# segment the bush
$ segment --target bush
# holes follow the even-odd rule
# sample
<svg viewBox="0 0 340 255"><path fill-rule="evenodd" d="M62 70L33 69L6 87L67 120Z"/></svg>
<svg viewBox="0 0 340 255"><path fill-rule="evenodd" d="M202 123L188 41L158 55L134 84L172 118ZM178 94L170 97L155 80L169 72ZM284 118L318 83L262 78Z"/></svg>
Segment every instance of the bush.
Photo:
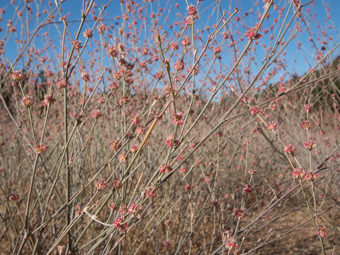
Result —
<svg viewBox="0 0 340 255"><path fill-rule="evenodd" d="M78 1L35 2L26 0L23 6L13 1L0 10L6 29L0 43L1 65L1 168L0 241L4 253L29 254L323 254L334 252L339 243L339 139L339 59L331 60L339 45L333 42L330 18L327 32L314 23L315 3L261 1L250 7L245 4L226 6L218 1L198 1L192 4L157 1L120 1L120 12L117 1L85 1L80 18L66 13L75 9ZM312 53L310 70L291 64L304 48ZM16 15L14 20L9 20L8 12ZM285 56L293 48L293 58ZM15 39L18 49L13 48ZM326 3L325 12L330 12Z"/></svg>

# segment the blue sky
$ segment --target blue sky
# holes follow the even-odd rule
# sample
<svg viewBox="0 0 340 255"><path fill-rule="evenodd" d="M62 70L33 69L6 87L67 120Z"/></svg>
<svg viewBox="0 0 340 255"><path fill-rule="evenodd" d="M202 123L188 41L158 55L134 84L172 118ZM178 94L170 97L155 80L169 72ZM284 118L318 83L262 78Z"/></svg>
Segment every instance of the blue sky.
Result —
<svg viewBox="0 0 340 255"><path fill-rule="evenodd" d="M336 0L323 1L315 0L313 4L304 7L303 11L304 17L308 17L308 10L314 15L309 33L301 22L302 33L297 34L285 51L283 58L290 73L302 74L315 63L316 51L309 39L311 35L319 51L323 45L321 36L317 41L321 31L325 31L327 35L324 53L340 41L339 27L340 21L340 1ZM16 4L12 5L9 0L0 0L0 8L4 8L5 12L2 16L0 38L4 42L5 54L2 58L3 62L10 63L15 59L22 45L16 41L25 38L19 33L22 31L33 30L47 15L42 13L44 9L49 10L54 7L54 1L51 1L52 5L48 6L49 0L35 0L28 5L33 11L33 15L29 15L23 0L15 0ZM240 23L233 21L232 26L235 39L243 37L247 28L256 25L256 12L263 13L263 0L258 1L246 0L223 1L221 8L226 11L233 10L237 7L240 11L236 16L241 19L245 27ZM168 29L168 25L177 22L182 22L187 15L187 1L183 0L174 1L170 0L152 1L154 2L136 0L148 18L152 12L157 14L161 7L169 20L161 18L158 23L164 27L163 32ZM41 29L33 43L36 50L41 51L41 56L54 57L60 53L61 41L60 36L64 26L59 22L59 17L56 12L55 24L51 24ZM217 11L217 1L205 0L199 4L198 12L200 16L195 25L197 29L205 29L214 25L220 16ZM77 29L81 15L82 0L65 0L62 4L62 15L68 15L69 26L70 31L73 35ZM115 26L111 31L115 33L122 23L122 19L117 19L125 10L125 6L121 5L119 0L113 0L107 9L103 17L106 24ZM265 44L269 47L272 42L269 38L271 33L277 34L279 25L274 22L278 12L272 9L271 17L263 23L263 30L275 24L274 28L259 40L259 44ZM260 46L254 54L254 59L250 66L255 71L263 61L265 54ZM223 64L233 61L232 50L225 50L222 54ZM275 0L278 9L284 7L283 16L288 8L290 0ZM18 33L5 33L9 20L11 20ZM141 45L150 38L150 34L143 31L139 34ZM99 11L107 0L97 0L94 15L98 15ZM44 47L48 45L48 41L43 39L43 33L49 33L51 47L43 52ZM89 28L95 23L90 16L83 29ZM221 44L221 36L215 42L224 48L226 44ZM22 17L18 18L17 14L20 10L24 11ZM247 41L239 41L240 50ZM26 63L25 59L19 63L15 69ZM338 48L333 55L335 57L340 54L340 50ZM42 14L38 19L35 14L38 11ZM299 41L301 45L301 50L297 51ZM188 1L188 3L196 4L196 1ZM203 37L209 33L204 32ZM174 7L177 2L179 7ZM89 48L90 54L93 49ZM301 1L305 3L309 1Z"/></svg>

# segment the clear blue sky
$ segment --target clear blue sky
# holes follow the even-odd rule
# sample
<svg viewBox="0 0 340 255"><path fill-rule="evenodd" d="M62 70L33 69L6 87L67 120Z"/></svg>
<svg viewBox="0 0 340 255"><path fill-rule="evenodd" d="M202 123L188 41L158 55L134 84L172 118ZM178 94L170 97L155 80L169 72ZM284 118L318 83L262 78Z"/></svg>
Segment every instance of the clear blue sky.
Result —
<svg viewBox="0 0 340 255"><path fill-rule="evenodd" d="M298 33L296 38L291 42L290 46L286 49L284 58L290 73L303 73L315 63L315 59L316 51L309 39L311 35L319 51L323 45L327 51L340 41L339 27L340 23L340 0L335 0L323 1L315 0L313 4L306 6L303 10L304 17L308 18L308 12L314 14L310 23L311 30L309 35L304 26L301 22L302 33ZM54 1L40 0L34 0L29 5L33 11L33 15L29 16L28 12L23 0L15 0L16 4L11 4L9 0L0 0L0 8L4 8L5 12L2 16L0 38L4 41L5 54L2 58L2 62L6 62L13 61L22 46L21 44L17 44L17 40L24 38L20 33L24 25L24 32L28 27L31 31L47 16L43 12L44 9L49 10L54 7ZM263 13L263 1L259 0L257 5L255 1L249 0L230 0L228 1L223 1L221 8L227 10L232 10L237 7L240 11L237 15L243 22L233 22L233 32L236 39L242 38L247 28L256 25L256 12ZM139 3L142 10L148 17L152 13L158 14L160 7L169 19L167 21L163 18L159 20L159 25L164 25L164 30L168 30L168 25L174 23L175 21L180 22L187 16L187 3L183 0L174 1L170 0L152 1L154 2L135 0ZM60 34L63 28L62 24L50 24L39 31L39 35L34 41L35 48L40 51L46 46L47 42L42 40L42 34L47 32L51 39L51 45L55 45L55 50L51 47L46 51L40 54L41 56L54 57L59 51L61 43ZM220 16L217 15L216 1L209 0L205 0L200 3L198 10L200 17L196 24L196 28L206 29L214 24ZM74 34L79 24L81 12L82 0L65 0L62 4L62 15L68 15L68 21L75 21L69 25L70 32ZM264 22L263 29L268 28L273 24L275 28L258 41L262 43L269 45L273 42L269 39L271 33L278 34L278 24L274 24L277 17L277 12L280 8L285 7L284 15L289 5L290 0L275 0L274 2L278 8L276 11L272 10L270 18ZM117 30L122 22L117 16L121 16L122 12L121 5L119 0L113 0L103 17L105 22L109 25L114 25L113 30ZM259 49L255 54L254 65L250 68L255 68L261 64L264 54L263 50ZM5 33L9 20L12 20L13 25L19 33ZM97 0L94 2L98 5L93 15L98 15L99 11L108 0ZM226 62L233 60L232 51L226 50L223 54L223 61ZM85 25L85 29L91 27L94 23L91 17ZM141 43L150 34L141 32L140 36ZM41 14L40 18L36 18L35 14L38 10ZM340 50L338 48L333 56L340 55ZM23 11L22 17L18 17L17 11ZM298 42L301 42L301 50L297 51ZM246 41L245 40L239 44L241 50ZM324 39L321 33L323 31L328 34ZM196 0L192 1L188 0L188 3L196 4ZM56 21L59 21L59 16L56 12ZM326 41L327 45L322 44L322 39ZM179 4L179 8L174 7L177 2ZM20 62L17 67L19 68L23 62ZM49 2L53 4L48 8ZM247 26L243 28L242 23ZM303 3L309 2L304 0Z"/></svg>

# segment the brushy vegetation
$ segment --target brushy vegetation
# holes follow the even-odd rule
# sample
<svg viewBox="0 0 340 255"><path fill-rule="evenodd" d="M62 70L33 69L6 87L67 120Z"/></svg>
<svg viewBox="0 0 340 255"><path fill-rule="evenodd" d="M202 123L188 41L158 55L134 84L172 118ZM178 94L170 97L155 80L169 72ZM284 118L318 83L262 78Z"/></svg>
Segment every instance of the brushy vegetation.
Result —
<svg viewBox="0 0 340 255"><path fill-rule="evenodd" d="M336 254L340 246L340 159L339 146L340 60L332 58L339 44L326 32L334 29L329 18L326 22L327 31L313 28L314 2L264 0L256 3L253 10L232 9L217 1L203 8L204 1L166 3L167 9L159 7L161 1L101 1L106 5L84 0L81 19L73 23L62 8L67 1L40 1L11 1L0 12L4 16L8 6L17 7L14 21L2 20L1 61L0 79L1 123L0 243L3 254ZM302 76L294 75L284 57L286 49L300 34L310 35L307 41L297 41L298 48L307 44L313 44L313 61ZM111 4L121 7L121 16L106 20L105 11ZM17 38L18 52L13 62L8 60L11 36ZM29 26L21 26L22 32L19 37L18 25L33 21L37 17L36 29L29 32ZM56 38L46 32L51 25L56 27ZM204 27L204 16L211 12L209 27Z"/></svg>

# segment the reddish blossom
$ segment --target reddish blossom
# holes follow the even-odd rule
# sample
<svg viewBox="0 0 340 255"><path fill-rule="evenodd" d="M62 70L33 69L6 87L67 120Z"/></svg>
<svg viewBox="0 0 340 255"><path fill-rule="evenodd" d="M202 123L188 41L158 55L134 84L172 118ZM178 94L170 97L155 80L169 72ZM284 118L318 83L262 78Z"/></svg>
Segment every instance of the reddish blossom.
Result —
<svg viewBox="0 0 340 255"><path fill-rule="evenodd" d="M247 183L243 189L244 192L247 193L251 193L253 191L252 187L248 184Z"/></svg>
<svg viewBox="0 0 340 255"><path fill-rule="evenodd" d="M168 165L162 166L160 168L160 172L163 173L169 173L173 170L169 164Z"/></svg>
<svg viewBox="0 0 340 255"><path fill-rule="evenodd" d="M184 46L189 46L191 43L191 41L189 37L188 36L184 36L182 42L181 40L181 45Z"/></svg>
<svg viewBox="0 0 340 255"><path fill-rule="evenodd" d="M29 107L33 105L34 103L33 98L29 95L27 95L23 97L21 101L22 105L26 107Z"/></svg>
<svg viewBox="0 0 340 255"><path fill-rule="evenodd" d="M107 186L107 182L103 179L99 179L97 183L96 182L96 186L98 190L102 190L106 188Z"/></svg>
<svg viewBox="0 0 340 255"><path fill-rule="evenodd" d="M241 208L234 208L233 210L233 214L239 218L241 218L245 217L246 214L245 213L243 209Z"/></svg>
<svg viewBox="0 0 340 255"><path fill-rule="evenodd" d="M137 127L135 131L136 134L141 134L141 135L145 134L145 130L141 127Z"/></svg>
<svg viewBox="0 0 340 255"><path fill-rule="evenodd" d="M131 120L132 123L136 125L140 125L140 114L137 113Z"/></svg>
<svg viewBox="0 0 340 255"><path fill-rule="evenodd" d="M235 249L239 248L238 247L238 245L235 240L235 239L231 237L232 238L230 238L226 241L225 245L228 250Z"/></svg>
<svg viewBox="0 0 340 255"><path fill-rule="evenodd" d="M188 170L186 168L182 167L179 169L180 174L181 173L184 173Z"/></svg>
<svg viewBox="0 0 340 255"><path fill-rule="evenodd" d="M266 127L268 130L272 130L272 131L276 130L277 126L277 123L273 121L272 121L268 123L267 123Z"/></svg>
<svg viewBox="0 0 340 255"><path fill-rule="evenodd" d="M177 43L173 42L170 44L170 48L174 51L179 49L179 47Z"/></svg>
<svg viewBox="0 0 340 255"><path fill-rule="evenodd" d="M194 25L195 23L195 18L192 16L190 16L186 18L184 22L185 24L190 25ZM181 44L184 46L182 43Z"/></svg>
<svg viewBox="0 0 340 255"><path fill-rule="evenodd" d="M83 47L81 43L82 42L80 42L77 40L73 42L74 48L78 50L82 48Z"/></svg>
<svg viewBox="0 0 340 255"><path fill-rule="evenodd" d="M252 115L262 114L263 112L263 110L257 107L252 107L250 110Z"/></svg>
<svg viewBox="0 0 340 255"><path fill-rule="evenodd" d="M135 152L137 151L139 147L137 145L133 145L130 150L133 154Z"/></svg>
<svg viewBox="0 0 340 255"><path fill-rule="evenodd" d="M105 102L105 98L101 97L97 100L98 105L99 104L104 104Z"/></svg>
<svg viewBox="0 0 340 255"><path fill-rule="evenodd" d="M44 154L48 148L49 147L45 144L39 144L34 147L36 153L39 154Z"/></svg>
<svg viewBox="0 0 340 255"><path fill-rule="evenodd" d="M290 154L294 154L294 153L296 150L296 146L292 144L289 144L285 146L284 151L285 153Z"/></svg>
<svg viewBox="0 0 340 255"><path fill-rule="evenodd" d="M56 83L57 87L60 89L66 88L68 84L67 84L66 80L62 79L63 80L58 80Z"/></svg>
<svg viewBox="0 0 340 255"><path fill-rule="evenodd" d="M223 32L222 36L225 40L229 38L229 34L227 32Z"/></svg>
<svg viewBox="0 0 340 255"><path fill-rule="evenodd" d="M44 102L47 106L48 105L55 103L56 99L51 95L46 95L44 98Z"/></svg>
<svg viewBox="0 0 340 255"><path fill-rule="evenodd" d="M113 57L117 57L118 53L118 49L117 51L116 47L112 46L109 46L106 50L109 56Z"/></svg>
<svg viewBox="0 0 340 255"><path fill-rule="evenodd" d="M187 9L188 9L188 15L192 16L196 16L197 14L197 10L195 6L191 4L192 5L189 5Z"/></svg>
<svg viewBox="0 0 340 255"><path fill-rule="evenodd" d="M131 204L128 209L128 214L135 216L138 214L140 214L143 209L143 207L138 204ZM140 215L139 216L140 218Z"/></svg>
<svg viewBox="0 0 340 255"><path fill-rule="evenodd" d="M262 37L262 35L256 32L256 28L252 27L250 27L244 35L247 37L248 37L249 40L254 40L258 39Z"/></svg>
<svg viewBox="0 0 340 255"><path fill-rule="evenodd" d="M116 189L120 189L121 188L123 184L119 179L116 179L112 181L113 188L114 186Z"/></svg>
<svg viewBox="0 0 340 255"><path fill-rule="evenodd" d="M116 209L116 205L113 201L109 206L110 210L112 210L112 211Z"/></svg>
<svg viewBox="0 0 340 255"><path fill-rule="evenodd" d="M11 78L15 81L18 81L19 82L24 80L25 78L25 77L24 73L23 73L19 71L14 71L11 76L13 77Z"/></svg>
<svg viewBox="0 0 340 255"><path fill-rule="evenodd" d="M107 29L105 24L100 24L97 26L97 30L99 34L103 34L103 32Z"/></svg>
<svg viewBox="0 0 340 255"><path fill-rule="evenodd" d="M74 208L76 209L75 212L75 216L77 217L81 215L82 211L81 207L78 205Z"/></svg>
<svg viewBox="0 0 340 255"><path fill-rule="evenodd" d="M311 109L311 105L309 104L305 104L304 107L304 109L306 113L310 113Z"/></svg>
<svg viewBox="0 0 340 255"><path fill-rule="evenodd" d="M304 178L307 180L314 181L317 177L317 175L311 170L310 170L305 174Z"/></svg>
<svg viewBox="0 0 340 255"><path fill-rule="evenodd" d="M127 225L127 222L123 222L125 221L124 217L117 217L114 222L114 228L120 229L119 230L119 231L124 232L128 229L126 229Z"/></svg>
<svg viewBox="0 0 340 255"><path fill-rule="evenodd" d="M83 36L86 38L92 38L93 36L93 34L90 28L88 28L83 32Z"/></svg>
<svg viewBox="0 0 340 255"><path fill-rule="evenodd" d="M309 150L310 150L310 151L316 147L316 143L314 139L310 139L310 140L304 143L304 147Z"/></svg>
<svg viewBox="0 0 340 255"><path fill-rule="evenodd" d="M222 51L221 48L217 46L217 47L214 48L213 51L216 56L218 54Z"/></svg>
<svg viewBox="0 0 340 255"><path fill-rule="evenodd" d="M189 191L189 190L193 189L192 188L191 184L186 184L184 187L185 189Z"/></svg>
<svg viewBox="0 0 340 255"><path fill-rule="evenodd" d="M121 144L119 140L112 140L109 146L112 151L117 150L119 150L121 148Z"/></svg>
<svg viewBox="0 0 340 255"><path fill-rule="evenodd" d="M144 46L141 51L141 52L143 55L147 55L148 53L148 48Z"/></svg>
<svg viewBox="0 0 340 255"><path fill-rule="evenodd" d="M10 201L14 201L19 199L19 195L15 194L11 194L8 198Z"/></svg>
<svg viewBox="0 0 340 255"><path fill-rule="evenodd" d="M256 174L256 170L252 169L251 168L248 172L249 174L253 176L254 175Z"/></svg>
<svg viewBox="0 0 340 255"><path fill-rule="evenodd" d="M174 65L175 70L180 71L182 71L184 68L184 62L182 60L178 60L180 61L177 61Z"/></svg>
<svg viewBox="0 0 340 255"><path fill-rule="evenodd" d="M118 156L119 163L120 161L122 163L127 161L127 153L124 151L122 151Z"/></svg>
<svg viewBox="0 0 340 255"><path fill-rule="evenodd" d="M97 119L101 117L102 116L102 112L101 114L100 110L96 109L97 110L93 110L91 114L91 116L95 119Z"/></svg>
<svg viewBox="0 0 340 255"><path fill-rule="evenodd" d="M81 78L85 81L87 82L90 81L89 73L87 72L82 72L81 74Z"/></svg>
<svg viewBox="0 0 340 255"><path fill-rule="evenodd" d="M318 228L317 235L321 237L326 237L327 236L326 227L327 226L320 225Z"/></svg>
<svg viewBox="0 0 340 255"><path fill-rule="evenodd" d="M182 112L176 112L176 114L172 113L173 124L176 125L182 125L184 124L184 120L183 119L184 113Z"/></svg>
<svg viewBox="0 0 340 255"><path fill-rule="evenodd" d="M120 72L116 72L113 74L114 78L118 81L123 77L123 74L122 69Z"/></svg>
<svg viewBox="0 0 340 255"><path fill-rule="evenodd" d="M155 190L154 192L155 187L151 186L147 188L146 192L145 192L147 197L156 197L156 195Z"/></svg>
<svg viewBox="0 0 340 255"><path fill-rule="evenodd" d="M176 139L175 139L173 134L170 134L165 141L166 145L171 148L173 147L177 147L179 145L179 141Z"/></svg>
<svg viewBox="0 0 340 255"><path fill-rule="evenodd" d="M159 80L164 78L164 75L162 71L160 71L155 74L155 78L157 78Z"/></svg>
<svg viewBox="0 0 340 255"><path fill-rule="evenodd" d="M293 172L292 171L292 176L297 179L298 178L302 178L306 175L305 170L304 172L302 168L295 168Z"/></svg>
<svg viewBox="0 0 340 255"><path fill-rule="evenodd" d="M301 127L303 129L308 130L311 126L311 124L309 120L304 120L303 122L302 120Z"/></svg>

